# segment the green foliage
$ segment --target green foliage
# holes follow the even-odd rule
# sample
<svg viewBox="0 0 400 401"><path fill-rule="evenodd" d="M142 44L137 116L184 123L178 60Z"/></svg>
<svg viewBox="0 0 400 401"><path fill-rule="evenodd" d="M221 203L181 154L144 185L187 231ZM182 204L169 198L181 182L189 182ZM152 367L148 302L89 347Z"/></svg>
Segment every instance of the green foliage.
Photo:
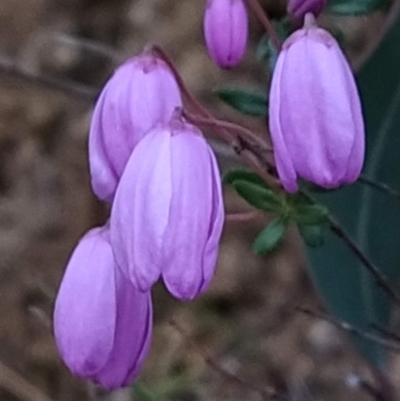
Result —
<svg viewBox="0 0 400 401"><path fill-rule="evenodd" d="M305 242L309 247L316 248L322 246L325 242L327 227L327 225L320 224L310 225L303 224L299 223L298 226L300 234Z"/></svg>
<svg viewBox="0 0 400 401"><path fill-rule="evenodd" d="M312 200L301 193L297 194L289 194L282 192L276 192L265 183L256 173L242 169L234 169L228 171L224 176L223 183L231 185L246 202L257 209L272 213L276 218L258 235L253 248L257 254L266 254L276 248L280 243L290 223L297 224L300 233L303 237L308 246L316 247L323 244L325 236L328 214L327 208L321 205L317 204Z"/></svg>
<svg viewBox="0 0 400 401"><path fill-rule="evenodd" d="M348 15L361 15L370 13L379 10L387 5L387 0L328 0L328 11L335 14Z"/></svg>
<svg viewBox="0 0 400 401"><path fill-rule="evenodd" d="M250 170L239 168L233 168L228 170L223 174L223 178L222 180L224 184L231 185L237 180L242 180L262 186L268 189L270 189L265 182L259 175L254 172Z"/></svg>
<svg viewBox="0 0 400 401"><path fill-rule="evenodd" d="M236 180L232 184L238 194L252 206L258 209L279 213L282 207L282 202L280 198L276 194L273 190L267 188L244 180Z"/></svg>
<svg viewBox="0 0 400 401"><path fill-rule="evenodd" d="M263 93L259 91L238 88L228 87L222 87L215 91L220 98L222 100L230 106L245 115L266 117L267 113L267 102L268 104L267 96Z"/></svg>
<svg viewBox="0 0 400 401"><path fill-rule="evenodd" d="M253 250L256 254L263 255L269 253L275 249L281 242L284 236L288 226L288 222L281 218L275 218L260 232L255 241L253 245Z"/></svg>

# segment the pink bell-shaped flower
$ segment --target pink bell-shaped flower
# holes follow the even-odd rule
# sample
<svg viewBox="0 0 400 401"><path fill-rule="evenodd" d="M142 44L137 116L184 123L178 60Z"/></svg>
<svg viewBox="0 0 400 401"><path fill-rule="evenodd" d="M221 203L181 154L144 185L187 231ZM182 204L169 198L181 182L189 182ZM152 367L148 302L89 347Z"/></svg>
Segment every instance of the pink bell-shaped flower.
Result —
<svg viewBox="0 0 400 401"><path fill-rule="evenodd" d="M208 0L205 11L203 28L205 40L209 53L216 64L223 68L229 68L238 64L243 57L246 50L248 37L248 16L246 7L243 0Z"/></svg>
<svg viewBox="0 0 400 401"><path fill-rule="evenodd" d="M313 16L309 13L306 17L307 26L291 35L284 43L273 74L269 100L269 122L278 174L285 189L289 192L296 192L298 188L297 180L299 176L324 188L332 188L357 181L363 165L365 148L365 135L361 104L354 77L347 61L335 39L326 31L315 26Z"/></svg>
<svg viewBox="0 0 400 401"><path fill-rule="evenodd" d="M192 299L207 288L213 275L217 258L219 242L223 226L224 213L220 174L214 154L198 129L175 117L170 124L157 127L150 131L137 146L131 156L120 181L112 208L110 223L111 241L118 266L137 288L143 291L149 290L158 279L162 277L168 289L175 297L185 300Z"/></svg>
<svg viewBox="0 0 400 401"><path fill-rule="evenodd" d="M307 13L312 13L316 17L321 13L327 2L326 0L289 0L287 6L287 10L289 15L291 15L294 19L302 22L304 18Z"/></svg>
<svg viewBox="0 0 400 401"><path fill-rule="evenodd" d="M89 139L89 157L92 186L95 193L100 199L111 202L113 198L120 178L127 162L134 148L147 132L158 123L165 123L169 121L176 107L182 107L180 91L171 71L165 62L149 53L145 53L127 61L117 69L104 88L96 104L91 125Z"/></svg>
<svg viewBox="0 0 400 401"><path fill-rule="evenodd" d="M152 330L152 307L150 293L137 291L116 267L108 236L108 228L97 228L88 232L80 241L70 259L55 302L54 319L54 334L59 351L66 365L78 377L90 379L108 389L126 386L135 378L139 371L149 348Z"/></svg>

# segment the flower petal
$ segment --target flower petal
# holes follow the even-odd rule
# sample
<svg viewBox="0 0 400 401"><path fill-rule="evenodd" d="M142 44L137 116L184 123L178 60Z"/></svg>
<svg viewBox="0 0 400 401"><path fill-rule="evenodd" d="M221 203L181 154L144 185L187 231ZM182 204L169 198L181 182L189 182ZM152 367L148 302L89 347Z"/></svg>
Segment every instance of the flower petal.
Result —
<svg viewBox="0 0 400 401"><path fill-rule="evenodd" d="M116 321L116 293L114 275L114 260L111 248L104 236L104 228L97 228L88 232L80 241L70 259L55 302L54 321L54 330L56 342L64 362L75 375L82 377L88 377L99 371L106 363L113 347Z"/></svg>
<svg viewBox="0 0 400 401"><path fill-rule="evenodd" d="M151 294L148 292L141 292L134 288L131 283L122 276L118 269L115 270L117 289L117 308L116 333L113 348L108 361L101 371L94 375L92 378L105 388L112 389L128 385L137 375L148 352L150 346L152 330L152 311Z"/></svg>
<svg viewBox="0 0 400 401"><path fill-rule="evenodd" d="M168 224L164 242L164 259L162 275L168 290L176 297L180 299L192 299L198 294L204 283L203 254L208 239L213 203L213 189L212 173L208 145L200 132L194 127L186 124L182 130L174 130L171 140L172 158L172 197Z"/></svg>
<svg viewBox="0 0 400 401"><path fill-rule="evenodd" d="M95 107L89 138L89 152L92 183L94 191L99 198L111 202L113 198L120 178L134 148L149 130L159 123L165 123L169 121L176 107L182 107L180 91L173 75L165 62L149 54L144 54L127 61L118 68L105 87Z"/></svg>
<svg viewBox="0 0 400 401"><path fill-rule="evenodd" d="M171 167L170 132L162 128L156 128L147 134L133 152L118 187L111 213L110 227L111 239L117 263L125 276L129 278L136 288L146 292L155 283L161 274L162 262L162 247L165 231L168 223L171 198L172 194Z"/></svg>

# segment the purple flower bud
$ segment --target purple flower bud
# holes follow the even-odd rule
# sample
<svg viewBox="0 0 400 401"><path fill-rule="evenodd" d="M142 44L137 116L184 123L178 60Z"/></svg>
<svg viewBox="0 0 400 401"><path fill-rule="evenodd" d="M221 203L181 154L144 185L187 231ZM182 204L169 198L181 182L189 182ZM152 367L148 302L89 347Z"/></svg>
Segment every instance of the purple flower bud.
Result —
<svg viewBox="0 0 400 401"><path fill-rule="evenodd" d="M321 13L323 9L326 5L326 0L289 0L287 7L288 14L292 16L295 20L302 21L307 13L312 13L316 17Z"/></svg>
<svg viewBox="0 0 400 401"><path fill-rule="evenodd" d="M110 202L113 198L121 175L133 149L146 133L150 129L160 122L168 123L175 108L183 106L178 86L168 66L161 60L149 54L145 54L129 60L117 69L103 90L95 107L89 137L89 154L92 186L95 193L99 198Z"/></svg>
<svg viewBox="0 0 400 401"><path fill-rule="evenodd" d="M88 232L79 243L71 257L61 284L55 304L54 319L54 330L56 342L62 358L72 373L83 378L88 378L109 389L127 385L137 375L149 348L152 329L152 309L150 293L139 292L124 278L116 267L106 228L97 228Z"/></svg>
<svg viewBox="0 0 400 401"><path fill-rule="evenodd" d="M311 26L297 31L287 39L279 56L273 75L270 94L269 110L270 128L277 168L281 182L287 191L295 193L298 189L297 178L300 177L327 189L356 181L361 171L364 159L365 137L361 105L355 81L348 63L335 39L326 31L315 26Z"/></svg>
<svg viewBox="0 0 400 401"><path fill-rule="evenodd" d="M170 125L155 128L138 144L128 163L117 190L111 214L110 227L112 245L116 259L124 274L140 290L147 290L162 276L168 289L175 297L186 300L192 299L208 287L214 272L218 251L218 245L223 225L224 212L219 170L213 152L197 128L179 120L173 120Z"/></svg>
<svg viewBox="0 0 400 401"><path fill-rule="evenodd" d="M204 34L207 47L210 54L213 59L220 67L225 68L233 67L238 64L244 55L247 46L248 32L248 16L246 7L243 0L208 0L206 7L204 18Z"/></svg>

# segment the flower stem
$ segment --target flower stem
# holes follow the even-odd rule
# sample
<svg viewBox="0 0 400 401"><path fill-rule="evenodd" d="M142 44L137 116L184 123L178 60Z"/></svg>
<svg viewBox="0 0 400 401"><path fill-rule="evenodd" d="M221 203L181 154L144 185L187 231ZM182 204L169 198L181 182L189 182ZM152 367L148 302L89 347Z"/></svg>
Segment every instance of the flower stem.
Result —
<svg viewBox="0 0 400 401"><path fill-rule="evenodd" d="M400 192L394 189L388 185L383 183L377 182L366 177L362 175L359 179L358 181L363 184L367 185L379 191L395 198L400 201Z"/></svg>
<svg viewBox="0 0 400 401"><path fill-rule="evenodd" d="M381 287L399 306L400 304L400 298L398 294L390 285L385 277L380 271L376 265L367 257L361 249L354 241L345 230L331 215L328 219L330 224L330 228L332 232L338 236L357 257L363 264L371 274L374 278L377 285Z"/></svg>
<svg viewBox="0 0 400 401"><path fill-rule="evenodd" d="M268 16L259 3L258 0L246 0L249 7L263 26L266 32L270 38L276 50L280 51L281 47L281 42L273 25L270 20Z"/></svg>

